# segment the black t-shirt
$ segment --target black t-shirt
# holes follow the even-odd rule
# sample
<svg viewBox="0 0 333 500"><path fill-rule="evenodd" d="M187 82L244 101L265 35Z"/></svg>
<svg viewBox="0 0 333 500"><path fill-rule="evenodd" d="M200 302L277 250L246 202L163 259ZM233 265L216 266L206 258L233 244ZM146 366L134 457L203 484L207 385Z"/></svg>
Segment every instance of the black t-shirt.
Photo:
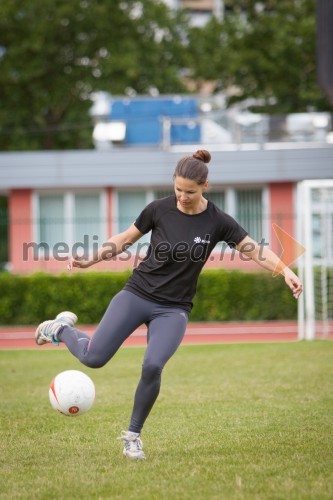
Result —
<svg viewBox="0 0 333 500"><path fill-rule="evenodd" d="M134 271L124 288L146 299L166 305L177 306L190 311L193 305L192 301L196 291L197 280L202 269L210 254L218 242L223 241L230 246L234 246L241 242L248 233L230 216L223 212L213 203L208 201L207 207L202 213L191 215L178 211L176 197L173 195L162 199L153 201L144 209L134 223L138 230L144 234L152 230L150 245L144 259Z"/></svg>

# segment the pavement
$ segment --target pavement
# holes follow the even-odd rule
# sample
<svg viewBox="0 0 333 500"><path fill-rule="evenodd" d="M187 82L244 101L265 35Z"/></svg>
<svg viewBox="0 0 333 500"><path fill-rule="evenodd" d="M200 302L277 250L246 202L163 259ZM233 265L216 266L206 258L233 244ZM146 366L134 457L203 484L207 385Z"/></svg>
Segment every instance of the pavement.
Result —
<svg viewBox="0 0 333 500"><path fill-rule="evenodd" d="M275 342L298 341L298 328L297 321L261 321L259 322L230 322L212 323L208 322L202 323L197 322L188 324L184 339L183 344L229 343L266 342ZM36 346L34 339L35 327L29 326L0 326L0 349L28 349L41 348ZM124 343L125 346L145 346L147 341L146 336L147 328L143 326L137 329ZM76 327L91 336L95 330L97 325L79 325ZM47 344L42 347L44 349L53 348L53 344ZM65 347L60 344L60 349Z"/></svg>

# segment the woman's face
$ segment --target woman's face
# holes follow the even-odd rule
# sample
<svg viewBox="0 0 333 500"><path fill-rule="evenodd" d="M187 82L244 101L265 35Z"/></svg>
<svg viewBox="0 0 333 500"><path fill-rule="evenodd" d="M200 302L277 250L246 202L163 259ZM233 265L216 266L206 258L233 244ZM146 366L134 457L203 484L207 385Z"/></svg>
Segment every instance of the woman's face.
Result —
<svg viewBox="0 0 333 500"><path fill-rule="evenodd" d="M195 181L178 176L176 176L174 180L174 187L177 200L182 207L187 208L194 208L198 206L202 198L202 194L206 189L208 185L208 181L206 181L204 185L200 185Z"/></svg>

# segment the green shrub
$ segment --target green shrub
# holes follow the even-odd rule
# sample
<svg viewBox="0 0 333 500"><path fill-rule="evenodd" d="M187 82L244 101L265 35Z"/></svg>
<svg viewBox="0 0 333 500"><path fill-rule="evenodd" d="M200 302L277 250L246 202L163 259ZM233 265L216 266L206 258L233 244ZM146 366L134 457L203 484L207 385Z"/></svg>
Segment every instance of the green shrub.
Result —
<svg viewBox="0 0 333 500"><path fill-rule="evenodd" d="M38 273L26 276L0 273L0 325L35 325L46 319L54 317L60 310L72 310L79 316L81 324L94 324L99 322L112 297L121 290L131 272L88 272L84 273L53 275ZM226 321L295 319L297 314L297 303L281 277L273 278L270 273L262 272L251 273L239 271L207 270L200 275L193 309L190 317L191 321Z"/></svg>
<svg viewBox="0 0 333 500"><path fill-rule="evenodd" d="M207 270L201 274L198 284L193 310L191 316L191 321L227 321L297 319L297 304L289 289L285 284L282 277L272 278L271 273L261 272L252 273L239 271L213 270Z"/></svg>

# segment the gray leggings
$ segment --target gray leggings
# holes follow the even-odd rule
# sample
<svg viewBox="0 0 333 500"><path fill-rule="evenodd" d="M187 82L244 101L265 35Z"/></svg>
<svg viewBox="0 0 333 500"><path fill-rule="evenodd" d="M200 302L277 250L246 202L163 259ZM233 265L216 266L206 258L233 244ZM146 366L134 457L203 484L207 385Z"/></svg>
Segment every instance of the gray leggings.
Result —
<svg viewBox="0 0 333 500"><path fill-rule="evenodd" d="M135 394L134 405L129 430L133 432L140 432L158 396L161 382L161 373L164 366L177 349L183 338L187 326L188 314L184 309L166 306L146 300L126 290L122 290L111 301L97 329L91 339L88 335L74 328L66 326L58 336L61 341L65 343L72 354L88 367L97 368L102 367L112 358L119 348L135 329L145 323L148 329L147 336L147 347L143 361L141 378Z"/></svg>

